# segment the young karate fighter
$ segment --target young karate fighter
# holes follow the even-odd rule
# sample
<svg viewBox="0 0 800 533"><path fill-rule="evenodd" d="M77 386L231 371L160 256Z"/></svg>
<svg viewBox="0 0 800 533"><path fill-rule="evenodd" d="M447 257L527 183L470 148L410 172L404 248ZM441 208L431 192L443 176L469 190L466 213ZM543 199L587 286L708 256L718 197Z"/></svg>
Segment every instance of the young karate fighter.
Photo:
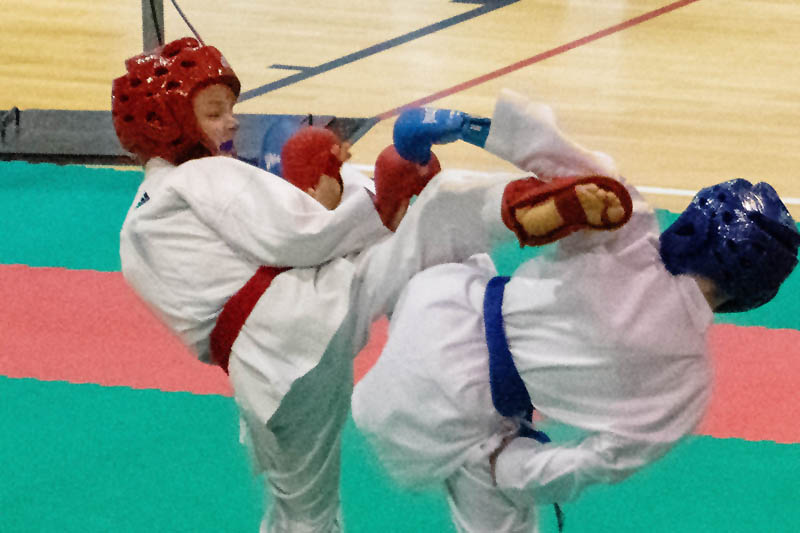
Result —
<svg viewBox="0 0 800 533"><path fill-rule="evenodd" d="M231 376L238 402L246 406L253 397L265 422L295 380L317 365L323 352L314 349L329 342L345 311L339 293L348 289L353 269L342 257L390 234L381 221L371 194L362 185L371 181L347 166L341 171L343 190L339 207L331 211L284 180L228 156L234 155L233 141L238 125L232 110L240 89L238 78L217 49L187 37L167 44L162 49L127 60L127 73L113 82L112 98L113 122L122 145L145 162L145 176L122 227L120 249L122 271L127 281L201 360L227 367L230 344L238 339ZM326 269L297 288L287 279L273 290L278 295L288 292L298 299L319 297L310 311L285 299L276 307L268 303L252 311L244 329L241 322L249 316L244 309L255 301L232 306L220 321L221 310L243 287L263 289L279 271L268 265L306 267L325 263ZM323 520L315 499L335 508L338 502L325 501L333 496L312 486L308 496L298 497L286 490L286 500L299 502L299 508L282 511L282 516ZM275 356L263 348L281 328L298 333L299 343L290 350L272 345ZM306 479L313 480L323 461L309 461ZM333 157L326 161L339 177L340 158ZM287 446L288 453L303 457L304 448ZM334 437L318 446L322 451L335 445ZM276 445L283 445L284 432L276 430ZM330 459L326 470L336 472L336 461ZM319 478L334 483L333 476L322 473ZM310 420L308 424L298 423L292 427L309 427L318 420ZM282 481L276 465L275 484ZM338 385L332 375L330 387ZM320 431L322 439L332 436Z"/></svg>
<svg viewBox="0 0 800 533"><path fill-rule="evenodd" d="M369 179L341 162L343 150L329 150L320 175L340 172L343 194L333 210L281 178L231 157L237 123L232 111L241 85L232 70L217 49L187 37L126 61L127 73L114 81L111 102L115 127L122 145L145 162L145 176L122 226L120 248L122 271L128 283L203 362L214 362L227 370L260 467L265 470L270 503L261 530L273 532L339 532L339 437L347 413L352 385L352 357L364 346L372 320L390 311L402 287L418 271L438 263L462 260L489 247L490 233L507 231L500 217L503 188L510 178L501 181L460 175L424 185L438 169L435 159L425 166L405 161L389 146L376 161L376 198L362 185ZM425 185L425 189L392 234L410 199Z"/></svg>
<svg viewBox="0 0 800 533"><path fill-rule="evenodd" d="M401 295L392 315L388 341L377 363L355 387L352 416L394 479L408 485L442 483L457 531L476 533L530 532L538 530L536 505L574 500L591 484L617 482L662 456L699 423L709 400L712 375L705 337L715 312L746 311L769 301L796 265L800 233L772 186L735 180L702 189L678 219L660 236L654 214L631 185L626 185L634 204L631 220L616 232L576 232L566 237L573 198L560 195L526 208L504 201L504 215L510 219L532 217L541 228L560 240L551 253L528 260L509 278L499 277L488 255L478 254L462 264L438 265L415 276ZM507 90L497 102L484 148L524 169L545 171L547 166L534 155L548 139L540 134L542 120L552 120L549 110ZM395 122L395 145L403 156L423 163L433 143L454 141L469 132L469 119L457 112L430 109L408 111ZM549 419L583 430L585 438L556 444L530 424L533 406ZM524 183L515 181L506 188L507 199ZM523 244L538 244L541 240L520 237Z"/></svg>

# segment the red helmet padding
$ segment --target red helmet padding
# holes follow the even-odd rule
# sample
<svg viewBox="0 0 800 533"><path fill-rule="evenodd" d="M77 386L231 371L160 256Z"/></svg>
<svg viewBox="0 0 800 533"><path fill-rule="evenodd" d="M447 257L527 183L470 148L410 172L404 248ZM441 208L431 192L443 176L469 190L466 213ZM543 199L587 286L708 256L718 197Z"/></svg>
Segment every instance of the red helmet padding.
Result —
<svg viewBox="0 0 800 533"><path fill-rule="evenodd" d="M421 174L420 166L400 156L394 145L389 145L381 152L376 160L374 178L376 192L375 205L384 223L391 219L400 204L414 196L420 194L425 186L441 169L439 161L435 154L431 152L431 157L427 165L427 170Z"/></svg>
<svg viewBox="0 0 800 533"><path fill-rule="evenodd" d="M240 91L240 83L236 75L219 50L211 46L200 45L196 39L187 37L170 42L151 52L132 57L126 61L127 73L112 82L112 114L115 130L122 146L145 160L158 156L176 164L188 159L190 154L196 154L201 144L212 155L219 149L203 134L195 118L192 101L199 89L219 82L228 85L238 98Z"/></svg>
<svg viewBox="0 0 800 533"><path fill-rule="evenodd" d="M332 148L342 143L336 134L326 128L314 126L308 126L300 129L289 138L281 150L281 165L283 177L294 185L303 190L316 187L322 174L336 179L342 185L340 170L342 163L337 155L333 153Z"/></svg>

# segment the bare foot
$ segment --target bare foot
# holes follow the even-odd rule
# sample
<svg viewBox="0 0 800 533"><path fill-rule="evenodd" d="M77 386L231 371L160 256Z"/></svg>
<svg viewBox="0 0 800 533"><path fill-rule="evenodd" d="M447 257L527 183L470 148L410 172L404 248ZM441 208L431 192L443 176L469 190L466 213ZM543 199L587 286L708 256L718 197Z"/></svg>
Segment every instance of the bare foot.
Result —
<svg viewBox="0 0 800 533"><path fill-rule="evenodd" d="M518 208L515 212L515 216L528 235L537 237L547 235L565 224L565 222L559 213L556 206L554 197L546 201L532 206Z"/></svg>
<svg viewBox="0 0 800 533"><path fill-rule="evenodd" d="M613 224L622 220L625 215L625 211L620 200L617 195L592 183L588 183L575 186L575 191L588 223L592 226L602 227L604 213L608 222ZM519 208L515 211L515 216L528 235L536 237L546 236L565 224L564 220L558 211L554 198L550 198L544 202L532 206Z"/></svg>
<svg viewBox="0 0 800 533"><path fill-rule="evenodd" d="M595 184L590 183L575 186L575 191L589 224L593 226L601 226L603 223L603 213L611 224L616 223L623 219L625 212L620 199L613 192L602 189Z"/></svg>

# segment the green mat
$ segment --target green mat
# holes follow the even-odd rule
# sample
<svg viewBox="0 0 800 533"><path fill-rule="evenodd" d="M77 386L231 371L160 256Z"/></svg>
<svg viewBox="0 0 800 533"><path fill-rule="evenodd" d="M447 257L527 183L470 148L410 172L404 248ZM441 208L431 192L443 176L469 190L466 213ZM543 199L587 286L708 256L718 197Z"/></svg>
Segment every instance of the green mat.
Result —
<svg viewBox="0 0 800 533"><path fill-rule="evenodd" d="M39 267L58 267L107 271L119 271L119 230L142 178L142 172L45 164L14 162L0 162L0 219L0 264L23 264Z"/></svg>
<svg viewBox="0 0 800 533"><path fill-rule="evenodd" d="M0 531L5 533L54 531L82 533L133 532L251 533L256 530L262 510L260 479L252 475L245 449L238 442L238 419L232 398L50 382L0 377L0 469ZM668 456L619 485L592 487L576 502L563 505L567 518L567 533L707 533L793 533L800 530L797 481L800 477L800 446L690 436ZM436 489L421 492L405 491L390 482L350 420L344 432L342 489L345 520L350 533L453 533L442 494ZM556 531L552 508L542 506L542 533Z"/></svg>

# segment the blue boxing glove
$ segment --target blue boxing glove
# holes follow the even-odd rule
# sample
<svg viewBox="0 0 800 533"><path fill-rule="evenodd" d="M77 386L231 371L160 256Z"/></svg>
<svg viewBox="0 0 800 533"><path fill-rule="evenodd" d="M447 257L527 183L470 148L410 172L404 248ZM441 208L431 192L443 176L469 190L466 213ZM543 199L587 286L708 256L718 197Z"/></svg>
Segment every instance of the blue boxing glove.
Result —
<svg viewBox="0 0 800 533"><path fill-rule="evenodd" d="M430 108L415 108L404 111L395 122L393 133L393 141L397 151L404 159L420 164L427 164L430 158L432 144L445 144L459 140L463 140L480 147L484 147L491 124L491 119L474 117L459 111Z"/></svg>

